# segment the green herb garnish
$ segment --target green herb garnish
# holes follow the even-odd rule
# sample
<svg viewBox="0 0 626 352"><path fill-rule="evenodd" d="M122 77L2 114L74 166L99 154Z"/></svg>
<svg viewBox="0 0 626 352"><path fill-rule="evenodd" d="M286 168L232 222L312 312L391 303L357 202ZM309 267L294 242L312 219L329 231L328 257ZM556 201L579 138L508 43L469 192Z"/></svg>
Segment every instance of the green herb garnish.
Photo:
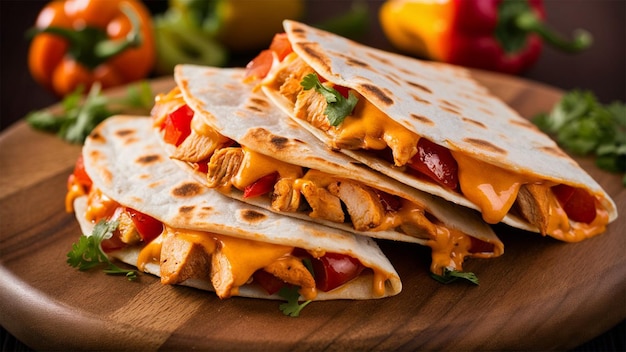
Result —
<svg viewBox="0 0 626 352"><path fill-rule="evenodd" d="M96 224L91 236L82 235L79 239L78 243L74 243L71 250L67 255L67 264L82 271L90 270L99 266L105 266L104 273L114 275L125 275L131 282L137 278L137 274L135 270L126 270L119 267L112 263L106 254L102 251L101 246L102 241L111 238L115 230L119 226L119 221L108 221L102 220Z"/></svg>
<svg viewBox="0 0 626 352"><path fill-rule="evenodd" d="M349 92L347 100L342 94L336 90L323 85L319 80L317 74L311 73L304 77L300 85L306 90L314 89L326 99L327 106L324 112L332 126L337 126L342 123L345 118L350 115L359 100L352 91Z"/></svg>
<svg viewBox="0 0 626 352"><path fill-rule="evenodd" d="M595 154L597 166L607 171L622 173L626 172L626 105L620 102L604 105L600 103L592 92L574 90L564 95L549 113L539 114L533 118L533 122L543 131L555 137L556 141L566 149L573 153L581 156ZM626 186L626 175L623 179L624 186Z"/></svg>
<svg viewBox="0 0 626 352"><path fill-rule="evenodd" d="M459 279L466 280L478 286L479 282L477 277L474 273L470 272L463 272L446 268L444 268L442 275L431 273L431 277L440 282L446 284L453 282Z"/></svg>
<svg viewBox="0 0 626 352"><path fill-rule="evenodd" d="M117 99L111 98L101 94L101 85L96 81L83 100L83 87L81 86L64 98L61 103L62 113L55 114L48 110L40 110L31 112L26 116L26 120L33 128L57 134L62 139L71 143L81 144L93 129L101 122L110 116L131 110L140 110L144 113L149 111L153 104L153 93L146 80L129 86L124 97Z"/></svg>
<svg viewBox="0 0 626 352"><path fill-rule="evenodd" d="M310 300L304 301L303 303L299 303L299 299L300 295L298 291L300 287L296 286L285 286L280 289L278 294L287 300L287 302L280 304L279 309L286 315L293 317L298 317L301 311L312 301Z"/></svg>

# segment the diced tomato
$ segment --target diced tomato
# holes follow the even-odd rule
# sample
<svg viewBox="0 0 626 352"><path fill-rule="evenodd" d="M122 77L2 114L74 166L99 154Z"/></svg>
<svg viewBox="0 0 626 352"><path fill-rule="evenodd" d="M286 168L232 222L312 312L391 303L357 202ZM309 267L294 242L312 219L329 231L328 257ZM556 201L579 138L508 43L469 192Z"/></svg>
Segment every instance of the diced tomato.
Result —
<svg viewBox="0 0 626 352"><path fill-rule="evenodd" d="M131 218L136 229L143 241L147 243L151 241L160 235L163 230L163 224L159 221L150 216L128 207L124 209Z"/></svg>
<svg viewBox="0 0 626 352"><path fill-rule="evenodd" d="M202 161L195 163L193 163L193 168L194 170L205 174L208 173L208 165L209 161L204 160L206 161Z"/></svg>
<svg viewBox="0 0 626 352"><path fill-rule="evenodd" d="M282 61L288 54L292 52L292 48L288 39L286 33L277 33L274 37L268 49L262 51L246 65L246 78L262 79L266 77L272 67L274 59L274 52L276 55L278 60Z"/></svg>
<svg viewBox="0 0 626 352"><path fill-rule="evenodd" d="M313 259L312 263L315 275L315 279L317 288L326 292L338 287L358 276L365 268L360 262L360 261L347 255L332 253L327 253L319 259Z"/></svg>
<svg viewBox="0 0 626 352"><path fill-rule="evenodd" d="M476 238L472 237L470 237L471 242L471 246L469 250L470 253L486 253L493 252L494 250L494 245L488 242L482 241Z"/></svg>
<svg viewBox="0 0 626 352"><path fill-rule="evenodd" d="M262 51L251 61L246 65L246 72L245 77L248 78L262 79L268 74L271 68L273 61L273 55L271 50L267 49Z"/></svg>
<svg viewBox="0 0 626 352"><path fill-rule="evenodd" d="M597 214L595 203L595 198L585 190L579 188L575 188L567 185L562 184L550 188L558 200L561 206L570 219L575 221L589 224L594 220Z"/></svg>
<svg viewBox="0 0 626 352"><path fill-rule="evenodd" d="M279 291L286 283L280 279L273 275L263 270L257 270L253 275L253 281L257 283L262 286L269 295L271 295Z"/></svg>
<svg viewBox="0 0 626 352"><path fill-rule="evenodd" d="M417 145L417 153L407 165L413 169L420 172L433 180L446 187L455 190L458 186L458 166L450 151L446 148L436 144L424 138L420 138Z"/></svg>
<svg viewBox="0 0 626 352"><path fill-rule="evenodd" d="M334 85L333 88L340 93L343 97L347 99L349 96L349 94L350 88L338 85Z"/></svg>
<svg viewBox="0 0 626 352"><path fill-rule="evenodd" d="M88 175L85 170L83 156L81 154L76 161L73 173L70 177L70 180L73 175L73 180L83 186L87 191L91 187L92 181Z"/></svg>
<svg viewBox="0 0 626 352"><path fill-rule="evenodd" d="M289 54L293 51L291 45L289 41L286 33L279 33L274 36L270 45L270 50L277 54L278 60L281 61Z"/></svg>
<svg viewBox="0 0 626 352"><path fill-rule="evenodd" d="M399 210L402 205L401 198L397 196L375 189L377 195L386 212L395 211Z"/></svg>
<svg viewBox="0 0 626 352"><path fill-rule="evenodd" d="M256 181L249 185L244 188L244 192L243 197L248 198L259 196L268 193L272 191L278 177L278 172L273 173L269 174L260 178Z"/></svg>
<svg viewBox="0 0 626 352"><path fill-rule="evenodd" d="M101 246L102 250L106 253L108 253L125 248L127 245L123 242L122 241L119 235L119 233L115 232L111 238L106 239L101 242Z"/></svg>
<svg viewBox="0 0 626 352"><path fill-rule="evenodd" d="M180 145L191 132L191 121L195 113L187 105L183 105L168 115L165 121L164 131L165 129L164 138L165 142L176 146Z"/></svg>

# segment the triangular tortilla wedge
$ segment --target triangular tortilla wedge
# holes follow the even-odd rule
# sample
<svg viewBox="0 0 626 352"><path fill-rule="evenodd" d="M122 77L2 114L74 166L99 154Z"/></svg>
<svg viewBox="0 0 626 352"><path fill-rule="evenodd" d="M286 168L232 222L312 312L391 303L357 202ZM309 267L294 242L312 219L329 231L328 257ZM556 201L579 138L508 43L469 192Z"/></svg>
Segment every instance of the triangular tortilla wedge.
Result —
<svg viewBox="0 0 626 352"><path fill-rule="evenodd" d="M280 271L274 264L305 250L313 260L330 255L346 256L358 260L365 268L357 277L329 291L309 289L307 293L316 292L312 297L303 297L317 300L340 299L370 299L391 296L399 293L402 287L400 278L390 262L372 239L343 231L280 215L234 200L204 186L164 155L161 145L153 131L151 119L133 116L116 116L108 119L99 125L86 140L82 153L85 171L93 183L89 195L77 196L74 200L76 215L85 234L90 234L95 222L85 217L101 212L115 214L106 218L121 221L125 206L154 218L164 224L165 231L149 243L137 240L110 254L125 262L161 277L162 282L185 285L216 291L221 298L236 296L273 299L283 299L277 293L270 294L257 284L255 273L273 268ZM220 293L215 289L216 275L222 280L231 272L235 284ZM259 262L271 257L275 251L288 251L270 264L257 268ZM167 265L182 266L179 271L164 273ZM220 261L216 263L215 258L219 254ZM208 259L208 264L199 259ZM193 255L196 260L186 258ZM248 276L238 276L247 272Z"/></svg>
<svg viewBox="0 0 626 352"><path fill-rule="evenodd" d="M188 170L194 172L200 181L219 190L230 197L285 215L304 219L370 237L398 241L418 243L432 248L431 272L441 275L445 269L461 271L465 257L490 258L503 254L504 246L489 226L482 221L477 213L405 185L372 170L344 154L331 151L315 137L295 123L279 109L261 92L253 89L255 85L243 83L244 69L225 69L187 65L178 65L175 72L177 98L172 98L172 92L159 97L153 111L157 132L164 140L167 128L160 125L163 116L185 104L194 111L191 134L178 146L164 142L164 148ZM247 198L242 190L245 185L233 185L239 178L254 181L278 169L281 175L269 194ZM208 172L193 171L193 162L184 155L191 155L193 150L206 150L215 145L212 141L225 138L238 144L234 147L228 142L224 148L218 147L209 157ZM297 197L299 206L294 209L277 209L275 205L281 194L279 184L288 185L290 199ZM235 167L225 167L220 160L225 159L222 151L235 149L250 156ZM230 172L225 185L210 183L213 165L221 165L220 175ZM331 202L338 204L337 210L342 217L338 221L323 213L333 206ZM282 170L295 168L303 173L291 179ZM386 209L385 199L391 199L399 205L393 209ZM315 191L306 191L302 185L309 182ZM242 176L251 173L256 176Z"/></svg>
<svg viewBox="0 0 626 352"><path fill-rule="evenodd" d="M291 52L286 55L283 44L281 53L272 48L273 63L268 73L257 82L271 99L295 120L328 145L407 185L481 212L488 223L503 222L519 228L544 234L564 241L575 242L602 233L606 225L617 217L617 209L612 199L585 171L547 136L471 78L469 70L441 63L427 62L371 48L295 21L285 20L284 27ZM458 164L458 185L447 187L429 177L418 177L407 171L419 164L419 144L421 140L446 148ZM325 109L329 104L316 89L304 89L301 84L304 77L312 73L327 87L345 87L360 99L348 117L335 127L329 123ZM571 210L556 199L557 190L565 198L577 191L586 211ZM383 158L371 151L376 148L391 149L394 157ZM367 137L378 142L383 139L387 143L381 147L369 147ZM253 73L255 64L261 62L256 58L248 67Z"/></svg>

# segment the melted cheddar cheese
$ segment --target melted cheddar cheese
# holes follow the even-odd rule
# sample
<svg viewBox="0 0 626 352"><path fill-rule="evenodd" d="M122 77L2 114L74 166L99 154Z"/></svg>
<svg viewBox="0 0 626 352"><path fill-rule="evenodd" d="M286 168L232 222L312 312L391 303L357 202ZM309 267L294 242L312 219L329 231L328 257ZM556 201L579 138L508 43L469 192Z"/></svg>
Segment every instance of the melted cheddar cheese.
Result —
<svg viewBox="0 0 626 352"><path fill-rule="evenodd" d="M541 183L550 188L553 184L529 175L511 172L502 168L479 160L462 152L450 150L458 165L458 176L460 189L463 195L480 209L484 220L488 223L494 224L500 222L509 212L517 198L520 187L525 184L534 183ZM406 164L415 154L414 150L420 137L395 121L375 107L365 99L360 99L353 113L349 116L338 126L332 132L335 144L339 147L350 145L351 141L358 139L364 140L362 148L380 149L383 143L392 149L395 165L400 166ZM594 235L603 232L608 222L607 212L597 200L596 207L598 215L594 221L590 224L577 223L568 218L564 212L555 210L546 215L550 217L550 225L547 234L555 238L570 242L575 242Z"/></svg>
<svg viewBox="0 0 626 352"><path fill-rule="evenodd" d="M246 147L242 147L244 154L242 163L237 173L232 180L232 184L238 189L242 190L246 187L262 177L273 173L278 172L280 178L298 178L302 176L302 167L280 161L276 159L260 153L253 151Z"/></svg>

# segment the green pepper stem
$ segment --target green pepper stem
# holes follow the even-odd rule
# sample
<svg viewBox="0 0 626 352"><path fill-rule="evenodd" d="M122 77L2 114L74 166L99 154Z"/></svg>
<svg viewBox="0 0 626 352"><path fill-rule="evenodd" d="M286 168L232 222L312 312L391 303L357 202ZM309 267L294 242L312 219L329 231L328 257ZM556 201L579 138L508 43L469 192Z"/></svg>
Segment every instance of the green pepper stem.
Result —
<svg viewBox="0 0 626 352"><path fill-rule="evenodd" d="M535 33L542 37L543 40L553 46L561 50L572 53L576 53L586 49L592 44L592 36L588 31L581 29L574 30L574 37L571 41L561 37L547 27L535 14L530 11L520 13L515 20L517 27L526 31Z"/></svg>
<svg viewBox="0 0 626 352"><path fill-rule="evenodd" d="M69 43L68 53L77 61L89 68L93 69L99 65L118 55L128 49L140 46L143 41L140 28L141 26L138 16L132 8L128 4L123 4L121 10L128 18L131 24L131 29L128 33L125 38L115 40L109 39L104 31L98 28L88 26L78 30L67 28L53 26L39 29L35 28L28 32L29 37L42 33L52 34L66 39Z"/></svg>

